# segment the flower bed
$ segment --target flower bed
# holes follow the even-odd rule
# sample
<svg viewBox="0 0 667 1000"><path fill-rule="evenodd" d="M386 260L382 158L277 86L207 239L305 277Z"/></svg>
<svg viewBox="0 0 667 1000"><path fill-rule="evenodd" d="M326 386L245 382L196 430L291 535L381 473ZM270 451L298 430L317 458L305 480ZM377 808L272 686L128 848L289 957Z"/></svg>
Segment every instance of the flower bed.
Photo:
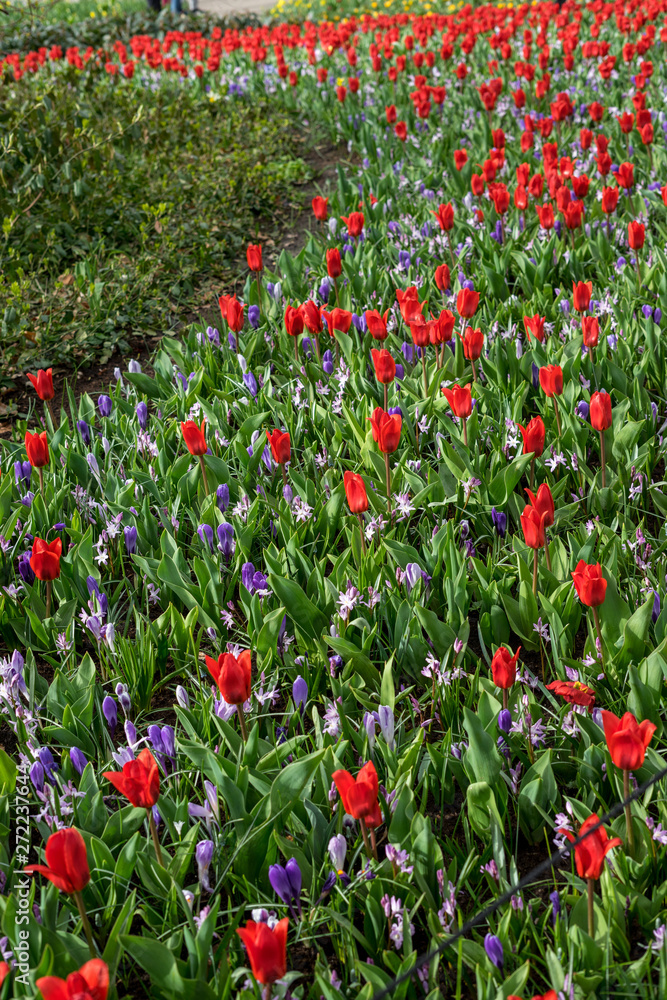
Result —
<svg viewBox="0 0 667 1000"><path fill-rule="evenodd" d="M74 398L46 372L32 375L39 400L24 435L4 444L0 493L4 561L0 632L8 652L4 665L4 827L22 824L14 855L5 839L1 909L8 987L17 996L139 996L146 985L158 997L372 997L386 988L397 997L659 996L665 977L665 808L662 789L665 655L665 360L660 328L665 304L664 5L645 3L626 11L601 3L378 18L133 40L103 53L47 53L4 63L19 87L48 72L65 81L100 76L117 95L176 85L208 101L232 93L250 103L274 95L309 120L322 120L361 158L357 173L341 171L336 197L312 200L320 231L270 271L258 244L249 242L243 295L222 294L218 327L195 324L186 337L165 338L148 372L133 361L99 398ZM521 877L576 838L570 856L517 891ZM447 948L447 935L506 893L481 925ZM71 974L69 993L49 979Z"/></svg>

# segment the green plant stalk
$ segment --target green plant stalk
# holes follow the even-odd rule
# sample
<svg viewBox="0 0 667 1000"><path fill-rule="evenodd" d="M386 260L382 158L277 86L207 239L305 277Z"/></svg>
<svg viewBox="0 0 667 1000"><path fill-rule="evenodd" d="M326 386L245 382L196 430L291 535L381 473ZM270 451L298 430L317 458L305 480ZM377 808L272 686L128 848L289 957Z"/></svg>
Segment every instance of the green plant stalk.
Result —
<svg viewBox="0 0 667 1000"><path fill-rule="evenodd" d="M387 502L387 506L388 512L391 516L391 479L389 458L389 454L385 452L385 462L386 480Z"/></svg>
<svg viewBox="0 0 667 1000"><path fill-rule="evenodd" d="M362 554L365 556L367 552L365 539L364 532L364 527L362 518L360 513L357 514L359 523L361 544Z"/></svg>
<svg viewBox="0 0 667 1000"><path fill-rule="evenodd" d="M625 808L624 806L626 825L626 835L628 851L631 857L634 857L635 848L634 837L634 833L632 823L632 815L631 804L626 801ZM630 795L630 791L629 770L623 769L623 791L624 799L627 800Z"/></svg>
<svg viewBox="0 0 667 1000"><path fill-rule="evenodd" d="M597 606L592 608L596 630L600 645L600 653L602 662L603 670L606 674L606 667L601 629Z"/></svg>
<svg viewBox="0 0 667 1000"><path fill-rule="evenodd" d="M559 440L561 437L561 427L559 410L556 395L553 398L555 414L557 426L557 433Z"/></svg>
<svg viewBox="0 0 667 1000"><path fill-rule="evenodd" d="M83 900L81 892L80 891L73 894L78 908L90 953L92 959L98 957L93 938L92 931Z"/></svg>
<svg viewBox="0 0 667 1000"><path fill-rule="evenodd" d="M206 495L210 494L206 471L203 455L198 456L200 465L201 472L205 493Z"/></svg>
<svg viewBox="0 0 667 1000"><path fill-rule="evenodd" d="M594 919L594 892L595 880L591 878L587 879L588 925L588 932L590 937L594 938L595 934Z"/></svg>
<svg viewBox="0 0 667 1000"><path fill-rule="evenodd" d="M244 712L242 704L237 704L237 711L242 738L245 744L247 743L248 735L246 721Z"/></svg>
<svg viewBox="0 0 667 1000"><path fill-rule="evenodd" d="M601 466L601 482L602 488L606 488L606 453L605 446L604 431L600 431L600 444Z"/></svg>
<svg viewBox="0 0 667 1000"><path fill-rule="evenodd" d="M45 617L46 619L50 618L51 607L52 599L52 581L48 580L46 583L46 604Z"/></svg>
<svg viewBox="0 0 667 1000"><path fill-rule="evenodd" d="M151 807L147 809L147 813L149 822L149 826L154 846L157 861L159 865L163 867L163 861L160 843Z"/></svg>

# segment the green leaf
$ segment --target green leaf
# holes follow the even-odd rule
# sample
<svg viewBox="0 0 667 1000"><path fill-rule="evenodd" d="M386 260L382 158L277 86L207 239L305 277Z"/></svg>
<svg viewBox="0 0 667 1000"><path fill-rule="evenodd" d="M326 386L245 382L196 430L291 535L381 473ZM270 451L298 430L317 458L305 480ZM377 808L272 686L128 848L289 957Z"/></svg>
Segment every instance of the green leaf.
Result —
<svg viewBox="0 0 667 1000"><path fill-rule="evenodd" d="M497 750L495 741L485 730L479 718L466 707L464 711L464 719L463 724L469 739L469 750L465 753L464 762L466 769L477 782L484 782L493 787L500 777L501 767L501 760Z"/></svg>
<svg viewBox="0 0 667 1000"><path fill-rule="evenodd" d="M270 573L268 577L269 585L285 609L287 614L293 622L303 633L316 641L320 640L328 627L328 619L307 597L302 589L296 582L274 574Z"/></svg>
<svg viewBox="0 0 667 1000"><path fill-rule="evenodd" d="M285 821L297 800L301 797L310 784L317 768L324 757L326 750L323 749L293 762L285 767L273 781L270 794L270 814L275 817L282 814Z"/></svg>

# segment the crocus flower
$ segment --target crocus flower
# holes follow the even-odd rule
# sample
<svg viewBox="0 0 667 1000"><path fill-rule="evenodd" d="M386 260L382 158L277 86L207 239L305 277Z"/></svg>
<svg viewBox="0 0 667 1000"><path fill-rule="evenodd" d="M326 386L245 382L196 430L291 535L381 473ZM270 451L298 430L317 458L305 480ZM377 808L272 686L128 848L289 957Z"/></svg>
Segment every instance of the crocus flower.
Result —
<svg viewBox="0 0 667 1000"><path fill-rule="evenodd" d="M148 408L145 402L141 401L136 407L135 411L139 425L142 430L146 430L148 425Z"/></svg>
<svg viewBox="0 0 667 1000"><path fill-rule="evenodd" d="M580 560L572 574L575 588L582 603L591 608L596 608L603 603L606 595L607 582L602 574L602 568L599 563L587 564L584 560Z"/></svg>
<svg viewBox="0 0 667 1000"><path fill-rule="evenodd" d="M43 431L41 434L37 432L33 434L26 432L25 437L25 446L29 462L33 468L43 468L49 464L49 451L47 437L47 432Z"/></svg>
<svg viewBox="0 0 667 1000"><path fill-rule="evenodd" d="M107 394L103 394L98 397L98 409L102 417L109 417L112 411L113 405L111 398Z"/></svg>
<svg viewBox="0 0 667 1000"><path fill-rule="evenodd" d="M595 831L588 833L599 821L599 817L593 813L581 826L579 835L584 837L583 841L575 847L575 864L578 875L582 878L597 880L601 876L606 855L613 848L622 844L621 838L616 837L610 840L603 826L599 826ZM558 833L563 834L571 842L577 839L573 833L561 828Z"/></svg>
<svg viewBox="0 0 667 1000"><path fill-rule="evenodd" d="M305 707L308 696L308 684L299 674L293 684L292 695L295 706L298 710L301 706Z"/></svg>
<svg viewBox="0 0 667 1000"><path fill-rule="evenodd" d="M106 1000L109 987L109 970L107 965L103 960L95 958L87 962L77 971L69 974L65 980L52 976L41 977L36 980L36 985L45 1000Z"/></svg>
<svg viewBox="0 0 667 1000"><path fill-rule="evenodd" d="M382 822L382 815L378 802L379 783L374 763L370 760L359 772L356 779L346 770L336 770L332 776L342 800L345 811L355 819L363 819L368 826L379 826Z"/></svg>
<svg viewBox="0 0 667 1000"><path fill-rule="evenodd" d="M202 419L201 428L192 420L181 422L181 426L183 438L188 449L193 456L202 456L206 454L207 448L205 436L205 418Z"/></svg>
<svg viewBox="0 0 667 1000"><path fill-rule="evenodd" d="M486 953L489 959L496 968L502 969L504 962L504 954L502 944L500 940L497 936L488 933L485 937L484 945Z"/></svg>
<svg viewBox="0 0 667 1000"><path fill-rule="evenodd" d="M643 765L645 757L646 749L657 727L652 722L645 720L639 725L636 718L631 712L627 712L619 719L613 712L602 710L602 717L605 737L610 754L615 765L624 771L634 771Z"/></svg>
<svg viewBox="0 0 667 1000"><path fill-rule="evenodd" d="M102 705L102 712L106 721L112 737L117 724L117 719L118 715L116 702L111 696L107 695L103 700Z"/></svg>
<svg viewBox="0 0 667 1000"><path fill-rule="evenodd" d="M203 889L210 892L210 886L208 876L208 871L213 857L214 849L214 843L210 840L205 840L198 843L195 850L195 856L198 868L198 879Z"/></svg>
<svg viewBox="0 0 667 1000"><path fill-rule="evenodd" d="M82 775L87 765L87 759L81 750L76 747L70 748L70 759L73 766L79 775Z"/></svg>
<svg viewBox="0 0 667 1000"><path fill-rule="evenodd" d="M135 760L128 761L123 767L122 772L104 772L103 775L135 807L150 809L156 804L160 793L160 782L158 764L150 750L144 748Z"/></svg>
<svg viewBox="0 0 667 1000"><path fill-rule="evenodd" d="M124 537L127 554L130 555L137 552L137 542L138 532L136 526L133 525L124 527Z"/></svg>
<svg viewBox="0 0 667 1000"><path fill-rule="evenodd" d="M206 665L226 703L233 705L241 705L249 699L251 691L251 680L252 664L250 651L246 650L240 653L238 660L233 654L227 653L221 654L216 660L206 655Z"/></svg>
<svg viewBox="0 0 667 1000"><path fill-rule="evenodd" d="M253 974L256 980L263 985L268 985L282 978L287 971L286 948L289 919L286 917L278 922L272 930L265 922L256 923L252 921L247 922L245 928L238 928L237 933L245 945Z"/></svg>
<svg viewBox="0 0 667 1000"><path fill-rule="evenodd" d="M228 484L222 484L217 487L216 494L216 503L219 510L224 513L229 505L230 496Z"/></svg>
<svg viewBox="0 0 667 1000"><path fill-rule="evenodd" d="M295 858L290 858L284 867L278 864L270 866L268 872L269 880L274 890L283 903L290 905L293 901L299 914L301 910L300 898L302 882L302 875L298 863Z"/></svg>
<svg viewBox="0 0 667 1000"><path fill-rule="evenodd" d="M493 507L491 512L492 522L497 533L500 538L504 538L506 533L507 523L507 514L503 512L497 511L495 507Z"/></svg>
<svg viewBox="0 0 667 1000"><path fill-rule="evenodd" d="M30 380L39 398L43 401L48 401L54 398L54 391L52 373L52 368L45 370L38 370L37 375L27 374L28 379Z"/></svg>
<svg viewBox="0 0 667 1000"><path fill-rule="evenodd" d="M30 560L30 566L36 577L42 581L50 582L60 577L60 559L62 551L62 541L59 537L50 543L43 539L35 537L33 544L32 553Z"/></svg>
<svg viewBox="0 0 667 1000"><path fill-rule="evenodd" d="M82 891L90 880L85 841L76 828L66 828L57 831L49 836L45 851L46 865L37 864L28 866L23 870L28 874L41 873L54 884L59 890L68 894L72 894Z"/></svg>

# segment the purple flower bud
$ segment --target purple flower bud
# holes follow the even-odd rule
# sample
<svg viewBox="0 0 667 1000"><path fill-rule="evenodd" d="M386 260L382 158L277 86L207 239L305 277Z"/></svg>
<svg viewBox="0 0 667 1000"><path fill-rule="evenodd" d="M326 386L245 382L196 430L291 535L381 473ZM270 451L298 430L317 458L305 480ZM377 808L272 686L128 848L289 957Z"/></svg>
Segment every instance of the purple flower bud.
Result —
<svg viewBox="0 0 667 1000"><path fill-rule="evenodd" d="M255 570L254 565L250 562L248 562L243 564L241 571L241 580L243 585L249 593L252 593L254 574L255 576Z"/></svg>
<svg viewBox="0 0 667 1000"><path fill-rule="evenodd" d="M202 524L197 528L197 532L203 544L208 544L210 552L213 552L214 548L214 535L213 528L208 524Z"/></svg>
<svg viewBox="0 0 667 1000"><path fill-rule="evenodd" d="M499 537L504 538L506 533L507 525L507 516L505 512L498 511L493 506L491 514L493 525Z"/></svg>
<svg viewBox="0 0 667 1000"><path fill-rule="evenodd" d="M141 373L142 369L140 364L136 359L131 359L128 365L128 373Z"/></svg>
<svg viewBox="0 0 667 1000"><path fill-rule="evenodd" d="M662 311L659 307L655 307L653 314L653 319L654 323L659 325L661 321L662 315Z"/></svg>
<svg viewBox="0 0 667 1000"><path fill-rule="evenodd" d="M76 425L85 446L89 447L91 438L89 425L83 420L79 420Z"/></svg>
<svg viewBox="0 0 667 1000"><path fill-rule="evenodd" d="M126 526L124 529L124 537L126 549L128 555L133 554L137 552L137 540L138 534L136 526Z"/></svg>
<svg viewBox="0 0 667 1000"><path fill-rule="evenodd" d="M147 429L148 421L148 409L146 403L142 401L137 406L135 411L140 428L145 431Z"/></svg>
<svg viewBox="0 0 667 1000"><path fill-rule="evenodd" d="M318 296L326 302L328 301L331 290L331 285L328 279L325 278L319 287L318 292Z"/></svg>
<svg viewBox="0 0 667 1000"><path fill-rule="evenodd" d="M498 715L498 726L502 733L508 734L510 730L512 722L511 713L509 709L502 709Z"/></svg>
<svg viewBox="0 0 667 1000"><path fill-rule="evenodd" d="M234 550L234 530L232 525L224 521L217 529L218 543L218 547L225 559L229 559Z"/></svg>
<svg viewBox="0 0 667 1000"><path fill-rule="evenodd" d="M81 776L87 764L87 759L81 750L76 747L70 748L70 759L73 766L79 775Z"/></svg>
<svg viewBox="0 0 667 1000"><path fill-rule="evenodd" d="M24 462L18 461L14 463L15 485L20 488L22 483L25 489L28 489L30 484L32 469L31 463L27 461Z"/></svg>
<svg viewBox="0 0 667 1000"><path fill-rule="evenodd" d="M252 372L246 372L242 377L245 385L248 390L255 399L258 391L258 386L256 378Z"/></svg>
<svg viewBox="0 0 667 1000"><path fill-rule="evenodd" d="M137 733L136 728L130 720L125 720L124 727L125 736L129 746L133 748L137 743Z"/></svg>
<svg viewBox="0 0 667 1000"><path fill-rule="evenodd" d="M131 701L127 687L121 683L116 684L116 694L124 714L127 715L131 709Z"/></svg>
<svg viewBox="0 0 667 1000"><path fill-rule="evenodd" d="M180 707L184 709L188 709L190 704L188 694L186 690L182 685L178 685L175 692L176 696L177 703Z"/></svg>
<svg viewBox="0 0 667 1000"><path fill-rule="evenodd" d="M30 559L33 551L30 548L21 554L18 560L18 572L25 584L31 586L35 579L35 575L30 565Z"/></svg>
<svg viewBox="0 0 667 1000"><path fill-rule="evenodd" d="M292 897L296 902L299 913L301 909L300 899L302 884L302 874L296 858L292 858L287 861L285 868L285 872L287 876L291 891Z"/></svg>
<svg viewBox="0 0 667 1000"><path fill-rule="evenodd" d="M51 782L55 782L55 773L57 772L58 768L52 753L50 749L46 747L40 747L37 753L38 759L44 768L47 780Z"/></svg>
<svg viewBox="0 0 667 1000"><path fill-rule="evenodd" d="M652 622L655 623L660 615L661 603L659 594L654 590L653 592L654 596L654 600L652 612Z"/></svg>
<svg viewBox="0 0 667 1000"><path fill-rule="evenodd" d="M288 505L291 505L293 498L293 491L289 483L288 483L283 486L283 492L282 490L284 500L286 501Z"/></svg>
<svg viewBox="0 0 667 1000"><path fill-rule="evenodd" d="M558 891L553 891L549 896L552 906L552 921L555 926L557 919L561 912L561 908L560 897Z"/></svg>
<svg viewBox="0 0 667 1000"><path fill-rule="evenodd" d="M532 366L532 383L534 389L538 389L540 385L539 378L539 368L533 361Z"/></svg>
<svg viewBox="0 0 667 1000"><path fill-rule="evenodd" d="M222 484L217 487L216 494L216 501L218 509L223 513L224 513L229 505L229 488L227 484Z"/></svg>
<svg viewBox="0 0 667 1000"><path fill-rule="evenodd" d="M113 406L111 398L107 395L103 394L98 397L98 409L102 417L109 417L111 414Z"/></svg>
<svg viewBox="0 0 667 1000"><path fill-rule="evenodd" d="M43 766L40 761L35 761L31 766L29 770L29 777L37 792L42 792L45 784L45 771Z"/></svg>
<svg viewBox="0 0 667 1000"><path fill-rule="evenodd" d="M329 350L325 350L322 360L322 364L323 370L326 374L331 375L334 369L332 352Z"/></svg>
<svg viewBox="0 0 667 1000"><path fill-rule="evenodd" d="M163 741L162 734L160 727L156 725L149 725L147 731L148 738L157 754L165 754L165 749Z"/></svg>
<svg viewBox="0 0 667 1000"><path fill-rule="evenodd" d="M88 453L86 456L86 460L92 472L95 476L99 476L99 466L96 458L93 453Z"/></svg>
<svg viewBox="0 0 667 1000"><path fill-rule="evenodd" d="M590 408L589 404L582 400L580 400L575 408L575 412L578 417L583 420L587 421L589 420Z"/></svg>
<svg viewBox="0 0 667 1000"><path fill-rule="evenodd" d="M299 709L302 705L305 710L305 707L308 696L308 684L299 674L293 683L292 694L293 699L296 709Z"/></svg>
<svg viewBox="0 0 667 1000"><path fill-rule="evenodd" d="M165 752L170 758L175 758L175 735L173 727L166 725L161 729L162 740Z"/></svg>
<svg viewBox="0 0 667 1000"><path fill-rule="evenodd" d="M208 871L213 857L214 849L214 843L210 840L206 840L197 844L195 851L195 855L198 868L198 875L199 881L203 889L210 892L210 886L208 876Z"/></svg>
<svg viewBox="0 0 667 1000"><path fill-rule="evenodd" d="M484 945L486 953L489 959L496 968L501 969L504 963L504 956L502 944L500 940L497 936L488 933L485 938Z"/></svg>
<svg viewBox="0 0 667 1000"><path fill-rule="evenodd" d="M248 311L248 320L250 325L252 329L256 330L259 326L260 320L260 310L259 306L254 304L249 306Z"/></svg>
<svg viewBox="0 0 667 1000"><path fill-rule="evenodd" d="M293 895L291 885L285 868L278 864L270 865L268 873L270 883L276 894L282 902L288 904L291 900Z"/></svg>
<svg viewBox="0 0 667 1000"><path fill-rule="evenodd" d="M115 701L112 697L107 695L104 699L102 705L102 711L111 734L113 736L117 723L117 706Z"/></svg>
<svg viewBox="0 0 667 1000"><path fill-rule="evenodd" d="M390 407L388 410L388 414L391 415L399 415L403 416L401 408L397 406L398 407Z"/></svg>
<svg viewBox="0 0 667 1000"><path fill-rule="evenodd" d="M644 318L648 319L653 317L653 311L651 306L646 304L642 306L642 311Z"/></svg>
<svg viewBox="0 0 667 1000"><path fill-rule="evenodd" d="M404 380L405 375L405 371L403 365L396 363L396 372L395 377L400 381Z"/></svg>
<svg viewBox="0 0 667 1000"><path fill-rule="evenodd" d="M407 364L414 364L414 357L415 353L413 344L404 341L401 346L401 351Z"/></svg>

